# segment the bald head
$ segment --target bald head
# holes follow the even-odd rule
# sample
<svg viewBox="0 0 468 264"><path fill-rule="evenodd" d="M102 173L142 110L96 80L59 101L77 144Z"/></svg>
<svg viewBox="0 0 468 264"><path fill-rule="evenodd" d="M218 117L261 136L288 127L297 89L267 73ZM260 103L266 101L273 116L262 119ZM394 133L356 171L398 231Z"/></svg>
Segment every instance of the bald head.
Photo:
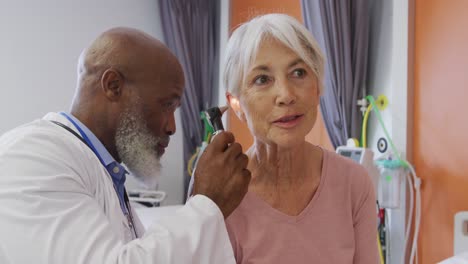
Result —
<svg viewBox="0 0 468 264"><path fill-rule="evenodd" d="M78 89L91 88L93 82L99 82L102 75L107 69L114 69L124 75L126 79L132 80L138 78L138 74L143 74L147 71L157 71L160 66L164 65L172 67L181 73L181 68L176 58L166 46L162 42L146 33L132 28L113 28L101 34L89 47L84 50L80 56L78 64Z"/></svg>
<svg viewBox="0 0 468 264"><path fill-rule="evenodd" d="M87 48L81 53L78 64L78 79L77 88L70 112L89 128L104 144L114 158L118 159L118 155L115 145L115 135L122 117L132 107L132 113L138 113L141 117L142 121L155 137L167 137L175 132L175 123L173 113L179 104L183 92L184 78L182 68L177 59L163 43L155 38L139 30L128 28L114 28L103 33ZM170 109L165 108L170 105Z"/></svg>

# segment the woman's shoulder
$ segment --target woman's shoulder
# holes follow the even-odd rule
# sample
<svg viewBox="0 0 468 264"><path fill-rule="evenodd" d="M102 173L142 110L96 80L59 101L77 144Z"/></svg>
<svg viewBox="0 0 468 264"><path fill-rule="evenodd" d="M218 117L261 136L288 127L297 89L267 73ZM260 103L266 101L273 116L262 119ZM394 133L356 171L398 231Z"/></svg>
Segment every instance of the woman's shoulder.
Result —
<svg viewBox="0 0 468 264"><path fill-rule="evenodd" d="M330 188L341 191L337 192L351 199L350 200L354 211L361 207L363 202L368 199L375 200L375 191L373 182L367 170L361 165L349 158L341 156L331 151L324 151L324 155L326 170L329 192Z"/></svg>
<svg viewBox="0 0 468 264"><path fill-rule="evenodd" d="M324 160L323 169L327 175L327 178L331 178L338 182L348 185L353 189L357 189L359 191L366 189L371 188L372 184L372 181L366 169L355 161L349 158L340 155L334 152L328 150L324 150Z"/></svg>

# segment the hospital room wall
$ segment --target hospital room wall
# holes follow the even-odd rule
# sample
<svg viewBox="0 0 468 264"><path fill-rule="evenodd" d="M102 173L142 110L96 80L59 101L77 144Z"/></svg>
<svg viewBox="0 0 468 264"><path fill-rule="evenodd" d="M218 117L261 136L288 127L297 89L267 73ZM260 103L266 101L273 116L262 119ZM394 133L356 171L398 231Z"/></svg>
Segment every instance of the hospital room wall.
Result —
<svg viewBox="0 0 468 264"><path fill-rule="evenodd" d="M467 119L468 106L466 102L468 95L468 32L466 28L468 24L468 0L416 0L415 13L415 54L414 75L415 79L414 102L414 128L413 132L414 144L413 160L418 174L423 179L422 192L422 222L419 243L420 263L434 263L453 255L454 216L455 212L468 210L468 147L467 136L468 126Z"/></svg>
<svg viewBox="0 0 468 264"><path fill-rule="evenodd" d="M68 110L76 86L76 63L81 50L86 46L101 32L114 26L125 26L137 28L145 31L154 36L162 39L162 31L159 19L157 1L149 0L130 1L122 0L106 0L96 1L92 0L74 1L47 0L37 1L15 0L17 1L1 1L0 8L0 31L2 35L0 45L0 73L2 81L0 85L0 134L5 132L19 125L41 117L47 112L52 111ZM181 153L182 149L182 137L180 120L178 112L176 120L178 129L171 142L162 161L163 167L160 188L169 193L166 204L173 204L182 203L183 195L183 173Z"/></svg>
<svg viewBox="0 0 468 264"><path fill-rule="evenodd" d="M284 13L294 17L302 22L301 6L299 0L283 1L285 0L231 0L230 23L230 28L231 32L241 24L256 16L269 13ZM236 137L236 138L242 145L245 150L252 145L253 141L251 134L245 123L241 122L233 112L229 112L228 123L228 129L232 131ZM314 144L319 145L329 150L333 150L333 148L327 133L321 114L317 118L316 124L310 133L306 136L306 140Z"/></svg>

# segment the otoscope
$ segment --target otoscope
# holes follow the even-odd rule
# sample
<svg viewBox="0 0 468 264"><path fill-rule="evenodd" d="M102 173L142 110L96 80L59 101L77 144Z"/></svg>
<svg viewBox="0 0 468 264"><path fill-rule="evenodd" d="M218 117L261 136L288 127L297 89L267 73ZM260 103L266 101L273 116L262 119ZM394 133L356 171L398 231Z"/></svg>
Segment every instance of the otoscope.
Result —
<svg viewBox="0 0 468 264"><path fill-rule="evenodd" d="M215 136L224 130L222 122L222 116L223 112L227 110L227 107L222 107L221 109L218 107L213 107L199 113L204 124L204 140L201 146L189 161L188 171L191 176L188 190L187 195L187 201L193 193L194 177L196 168L198 160L202 154L204 150Z"/></svg>
<svg viewBox="0 0 468 264"><path fill-rule="evenodd" d="M222 113L219 107L213 107L202 112L201 116L203 120L206 121L205 126L205 131L209 130L212 131L212 135L210 141L211 143L211 139L216 135L222 131L224 131L224 128L222 122ZM223 112L225 111L226 107L223 107ZM208 128L207 130L207 126L208 124Z"/></svg>

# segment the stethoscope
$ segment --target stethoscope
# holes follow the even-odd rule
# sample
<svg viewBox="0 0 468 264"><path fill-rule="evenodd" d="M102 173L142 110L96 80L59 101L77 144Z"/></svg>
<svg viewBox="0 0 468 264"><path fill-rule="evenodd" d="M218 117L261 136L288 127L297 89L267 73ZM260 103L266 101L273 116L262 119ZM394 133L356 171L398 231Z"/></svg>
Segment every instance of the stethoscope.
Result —
<svg viewBox="0 0 468 264"><path fill-rule="evenodd" d="M60 111L60 114L67 118L75 127L79 132L81 137L74 131L68 127L64 125L59 122L53 122L56 124L64 128L76 136L92 150L106 170L107 169L101 157L92 143L84 132L76 123L76 122L65 113ZM130 205L129 199L126 191L124 187L124 200L125 208L121 208L123 212L127 219L129 227L132 231L134 238L138 238L134 222L134 220ZM117 188L113 182L115 192L117 192ZM119 199L119 201L121 196L117 195Z"/></svg>

